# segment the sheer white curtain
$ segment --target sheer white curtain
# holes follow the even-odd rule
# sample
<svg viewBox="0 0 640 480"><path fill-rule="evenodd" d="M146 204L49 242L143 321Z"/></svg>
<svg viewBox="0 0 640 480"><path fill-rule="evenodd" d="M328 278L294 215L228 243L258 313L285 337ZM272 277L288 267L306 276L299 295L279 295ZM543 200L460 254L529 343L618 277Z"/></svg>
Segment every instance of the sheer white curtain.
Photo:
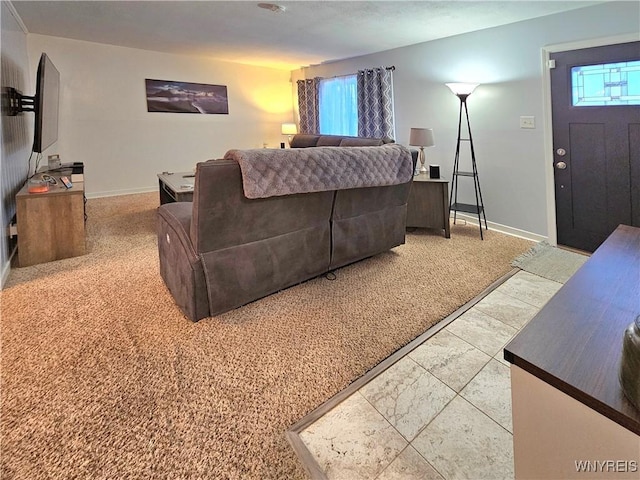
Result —
<svg viewBox="0 0 640 480"><path fill-rule="evenodd" d="M322 79L320 82L319 95L319 113L320 133L325 134L356 136L358 135L358 112L357 89L357 80L356 75L345 76L328 79Z"/></svg>

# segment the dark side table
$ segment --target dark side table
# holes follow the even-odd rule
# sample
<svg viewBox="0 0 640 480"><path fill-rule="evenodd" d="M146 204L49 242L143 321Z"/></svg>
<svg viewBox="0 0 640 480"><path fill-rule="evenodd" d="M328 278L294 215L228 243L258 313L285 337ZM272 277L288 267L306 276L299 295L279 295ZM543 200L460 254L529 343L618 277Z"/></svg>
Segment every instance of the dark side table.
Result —
<svg viewBox="0 0 640 480"><path fill-rule="evenodd" d="M162 204L174 202L187 202L192 201L193 197L194 181L195 176L193 172L177 172L173 173L166 172L158 174L160 203Z"/></svg>
<svg viewBox="0 0 640 480"><path fill-rule="evenodd" d="M406 227L432 228L444 230L444 237L450 238L449 206L448 189L448 181L443 179L432 179L426 173L422 173L413 177L407 209L407 216Z"/></svg>

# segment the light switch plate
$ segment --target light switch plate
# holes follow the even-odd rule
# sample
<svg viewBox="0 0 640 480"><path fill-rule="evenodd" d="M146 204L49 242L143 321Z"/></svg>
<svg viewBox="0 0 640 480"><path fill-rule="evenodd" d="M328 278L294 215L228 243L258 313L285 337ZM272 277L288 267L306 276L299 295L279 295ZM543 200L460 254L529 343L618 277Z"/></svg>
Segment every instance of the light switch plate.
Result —
<svg viewBox="0 0 640 480"><path fill-rule="evenodd" d="M520 128L523 129L535 129L535 117L533 116L520 116Z"/></svg>

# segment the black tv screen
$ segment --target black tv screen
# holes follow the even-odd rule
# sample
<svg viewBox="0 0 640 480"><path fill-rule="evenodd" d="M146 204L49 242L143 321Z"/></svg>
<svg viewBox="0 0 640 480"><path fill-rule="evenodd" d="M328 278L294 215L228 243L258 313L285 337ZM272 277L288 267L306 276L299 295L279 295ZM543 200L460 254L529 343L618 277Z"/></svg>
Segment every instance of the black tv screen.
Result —
<svg viewBox="0 0 640 480"><path fill-rule="evenodd" d="M37 72L36 87L36 93L34 101L35 119L33 151L40 153L57 141L58 137L58 122L59 96L60 74L54 65L44 52L40 59Z"/></svg>

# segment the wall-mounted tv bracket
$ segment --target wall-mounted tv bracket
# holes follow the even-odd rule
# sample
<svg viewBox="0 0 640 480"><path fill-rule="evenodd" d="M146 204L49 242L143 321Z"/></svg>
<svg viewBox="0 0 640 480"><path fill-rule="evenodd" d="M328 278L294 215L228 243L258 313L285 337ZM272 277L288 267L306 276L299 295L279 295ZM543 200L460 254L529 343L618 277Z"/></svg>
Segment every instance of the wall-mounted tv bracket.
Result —
<svg viewBox="0 0 640 480"><path fill-rule="evenodd" d="M8 105L7 106L7 112L9 116L15 116L22 112L31 112L35 111L35 96L26 96L14 88L9 87L6 91Z"/></svg>

